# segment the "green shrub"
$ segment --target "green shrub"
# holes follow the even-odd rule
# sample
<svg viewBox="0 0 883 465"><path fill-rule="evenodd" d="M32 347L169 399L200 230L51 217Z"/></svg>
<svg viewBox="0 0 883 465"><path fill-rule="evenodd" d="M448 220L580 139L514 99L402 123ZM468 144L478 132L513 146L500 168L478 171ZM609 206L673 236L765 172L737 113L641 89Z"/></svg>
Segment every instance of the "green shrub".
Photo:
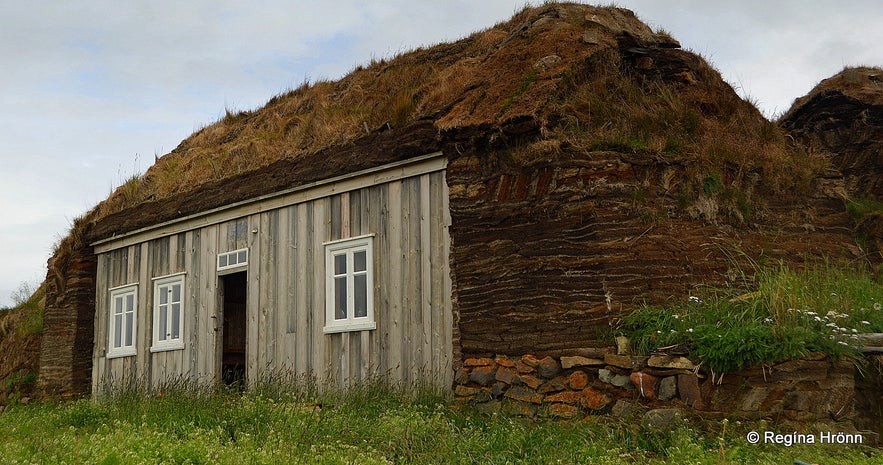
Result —
<svg viewBox="0 0 883 465"><path fill-rule="evenodd" d="M752 289L730 290L707 289L698 296L692 296L684 303L662 307L642 307L624 319L618 330L631 337L637 351L647 353L658 347L683 344L691 348L691 354L717 373L738 370L752 366L800 357L810 352L823 352L836 357L856 355L860 343L859 333L883 331L883 288L867 272L841 267L822 265L797 271L784 267L760 270L755 274Z"/></svg>

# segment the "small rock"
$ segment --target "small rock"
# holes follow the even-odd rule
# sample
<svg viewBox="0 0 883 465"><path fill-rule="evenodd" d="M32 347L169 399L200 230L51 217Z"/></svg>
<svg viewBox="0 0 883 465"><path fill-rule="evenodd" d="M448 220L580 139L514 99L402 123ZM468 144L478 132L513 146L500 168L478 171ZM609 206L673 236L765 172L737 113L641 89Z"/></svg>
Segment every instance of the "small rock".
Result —
<svg viewBox="0 0 883 465"><path fill-rule="evenodd" d="M594 410L600 409L610 403L610 399L605 395L587 386L581 393L580 403L584 408Z"/></svg>
<svg viewBox="0 0 883 465"><path fill-rule="evenodd" d="M605 369L599 369L599 379L603 382L622 388L629 390L633 390L634 386L631 381L629 376L624 375L616 374L609 370Z"/></svg>
<svg viewBox="0 0 883 465"><path fill-rule="evenodd" d="M455 396L462 397L472 396L482 391L480 389L461 385L457 385L454 389Z"/></svg>
<svg viewBox="0 0 883 465"><path fill-rule="evenodd" d="M627 369L633 369L633 362L631 357L629 356L613 354L606 354L605 357L605 364Z"/></svg>
<svg viewBox="0 0 883 465"><path fill-rule="evenodd" d="M600 382L601 381L605 383L611 384L614 376L616 375L611 371L607 369L599 369L598 374Z"/></svg>
<svg viewBox="0 0 883 465"><path fill-rule="evenodd" d="M601 38L599 34L594 31L585 31L581 37L582 42L591 45L596 45L601 42Z"/></svg>
<svg viewBox="0 0 883 465"><path fill-rule="evenodd" d="M562 391L568 388L563 377L556 377L539 386L537 389L538 392L543 393L555 392Z"/></svg>
<svg viewBox="0 0 883 465"><path fill-rule="evenodd" d="M683 416L681 409L668 408L666 409L654 409L649 411L643 415L640 422L642 427L647 430L662 431L674 429L677 425L677 423Z"/></svg>
<svg viewBox="0 0 883 465"><path fill-rule="evenodd" d="M616 336L615 339L617 350L617 355L624 355L626 356L631 355L631 351L630 342L629 338L625 336Z"/></svg>
<svg viewBox="0 0 883 465"><path fill-rule="evenodd" d="M651 399L656 398L659 379L646 373L640 372L633 372L630 376L631 381L640 395L646 398Z"/></svg>
<svg viewBox="0 0 883 465"><path fill-rule="evenodd" d="M509 386L508 384L501 382L495 382L491 389L491 394L494 399L500 399L505 393Z"/></svg>
<svg viewBox="0 0 883 465"><path fill-rule="evenodd" d="M625 375L615 375L611 382L612 385L631 391L635 389L634 385L631 381L630 377Z"/></svg>
<svg viewBox="0 0 883 465"><path fill-rule="evenodd" d="M659 400L666 401L670 400L676 396L677 392L677 378L674 376L669 376L662 379L659 386L658 395Z"/></svg>
<svg viewBox="0 0 883 465"><path fill-rule="evenodd" d="M458 369L454 379L456 384L465 384L469 382L470 369L465 368Z"/></svg>
<svg viewBox="0 0 883 465"><path fill-rule="evenodd" d="M553 66L557 63L561 61L561 57L557 55L549 55L542 58L533 64L535 69L546 70Z"/></svg>
<svg viewBox="0 0 883 465"><path fill-rule="evenodd" d="M30 397L23 397L19 399L20 404L25 405L29 404L31 400Z"/></svg>
<svg viewBox="0 0 883 465"><path fill-rule="evenodd" d="M544 396L524 386L513 386L506 392L505 397L524 402L538 404L542 402Z"/></svg>
<svg viewBox="0 0 883 465"><path fill-rule="evenodd" d="M508 367L510 368L515 367L515 362L505 357L501 356L497 356L494 360L497 364L504 367Z"/></svg>
<svg viewBox="0 0 883 465"><path fill-rule="evenodd" d="M500 412L501 408L501 401L493 401L489 402L474 404L474 409L480 413L488 415L492 415Z"/></svg>
<svg viewBox="0 0 883 465"><path fill-rule="evenodd" d="M482 386L488 386L492 384L495 379L495 369L491 366L480 366L473 369L469 376L469 380L473 382Z"/></svg>
<svg viewBox="0 0 883 465"><path fill-rule="evenodd" d="M493 365L494 361L489 358L468 358L464 360L464 366L484 366Z"/></svg>
<svg viewBox="0 0 883 465"><path fill-rule="evenodd" d="M536 404L510 399L504 399L502 406L502 411L510 415L516 415L528 417L533 417L536 415L538 407Z"/></svg>
<svg viewBox="0 0 883 465"><path fill-rule="evenodd" d="M513 369L504 367L500 367L496 372L495 377L496 380L508 384L512 384L519 380L519 376Z"/></svg>
<svg viewBox="0 0 883 465"><path fill-rule="evenodd" d="M535 369L519 360L520 361L516 361L515 366L516 370L520 373L531 373L535 371Z"/></svg>
<svg viewBox="0 0 883 465"><path fill-rule="evenodd" d="M537 372L539 376L548 379L550 379L558 375L561 371L561 365L553 358L548 356L539 361L537 368Z"/></svg>
<svg viewBox="0 0 883 465"><path fill-rule="evenodd" d="M562 369L568 369L576 367L591 366L602 366L606 363L602 360L598 359L579 356L563 356L560 358Z"/></svg>
<svg viewBox="0 0 883 465"><path fill-rule="evenodd" d="M677 389L680 395L681 400L686 404L694 409L701 410L703 407L701 396L698 383L698 377L695 375L689 374L691 375L678 375Z"/></svg>
<svg viewBox="0 0 883 465"><path fill-rule="evenodd" d="M535 368L539 365L540 361L535 355L529 354L527 354L522 356L521 361L525 364L531 367Z"/></svg>
<svg viewBox="0 0 883 465"><path fill-rule="evenodd" d="M647 361L647 365L651 367L657 368L680 369L691 370L695 369L695 365L687 358L678 356L651 356Z"/></svg>
<svg viewBox="0 0 883 465"><path fill-rule="evenodd" d="M547 414L553 417L569 419L575 418L581 414L579 408L573 405L566 404L562 403L555 403L548 406L547 410Z"/></svg>
<svg viewBox="0 0 883 465"><path fill-rule="evenodd" d="M572 404L576 404L580 402L583 396L582 391L565 391L550 395L545 397L544 402L561 403Z"/></svg>
<svg viewBox="0 0 883 465"><path fill-rule="evenodd" d="M582 390L588 385L589 379L588 375L584 371L577 370L569 375L567 384L569 385L571 389L578 390Z"/></svg>
<svg viewBox="0 0 883 465"><path fill-rule="evenodd" d="M537 389L542 383L542 380L530 375L523 374L519 375L519 379L523 385L524 384L533 389Z"/></svg>
<svg viewBox="0 0 883 465"><path fill-rule="evenodd" d="M611 410L611 413L615 416L621 418L626 418L635 416L640 410L640 407L636 404L632 402L625 400L621 399L616 401Z"/></svg>

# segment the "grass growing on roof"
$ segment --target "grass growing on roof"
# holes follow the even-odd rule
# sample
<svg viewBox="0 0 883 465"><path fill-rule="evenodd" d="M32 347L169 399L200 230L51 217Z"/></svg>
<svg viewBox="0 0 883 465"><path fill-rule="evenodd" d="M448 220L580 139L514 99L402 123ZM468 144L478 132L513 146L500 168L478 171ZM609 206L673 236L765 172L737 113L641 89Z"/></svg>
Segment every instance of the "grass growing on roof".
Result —
<svg viewBox="0 0 883 465"><path fill-rule="evenodd" d="M625 318L619 329L630 337L639 352L648 353L655 348L684 343L691 348L691 355L719 374L761 364L796 358L811 352L823 352L836 357L855 355L860 347L860 333L883 332L883 286L868 273L861 270L827 265L820 265L799 271L782 266L757 271L750 287L736 290L706 289L682 303L663 307L642 307Z"/></svg>

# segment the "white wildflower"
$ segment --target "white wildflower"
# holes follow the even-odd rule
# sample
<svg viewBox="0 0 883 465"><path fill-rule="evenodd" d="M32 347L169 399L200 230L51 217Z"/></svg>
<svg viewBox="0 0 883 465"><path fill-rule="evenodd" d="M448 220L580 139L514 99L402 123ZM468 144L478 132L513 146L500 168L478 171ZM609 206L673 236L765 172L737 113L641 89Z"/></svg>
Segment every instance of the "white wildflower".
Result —
<svg viewBox="0 0 883 465"><path fill-rule="evenodd" d="M879 311L882 309L883 309L883 304L882 306L880 302L875 302L873 305L874 310Z"/></svg>
<svg viewBox="0 0 883 465"><path fill-rule="evenodd" d="M702 301L701 299L695 296L690 296L688 300L691 302L701 303Z"/></svg>
<svg viewBox="0 0 883 465"><path fill-rule="evenodd" d="M686 330L688 333L692 333L694 331L693 328L689 328Z"/></svg>
<svg viewBox="0 0 883 465"><path fill-rule="evenodd" d="M862 324L866 325L870 325L871 324L870 322L866 320L862 320L861 323Z"/></svg>

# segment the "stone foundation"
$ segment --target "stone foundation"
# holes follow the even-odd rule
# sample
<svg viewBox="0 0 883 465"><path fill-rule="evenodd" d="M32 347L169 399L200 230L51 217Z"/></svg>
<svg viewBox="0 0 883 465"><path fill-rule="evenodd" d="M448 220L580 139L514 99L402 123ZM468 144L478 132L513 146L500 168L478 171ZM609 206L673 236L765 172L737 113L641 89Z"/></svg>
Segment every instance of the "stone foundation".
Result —
<svg viewBox="0 0 883 465"><path fill-rule="evenodd" d="M454 392L457 400L488 412L503 411L531 416L577 418L596 413L611 413L622 416L644 409L677 408L692 411L706 418L757 419L786 420L806 422L851 420L855 413L855 387L853 362L846 360L834 361L821 354L813 354L804 359L785 362L766 367L713 376L701 370L688 358L677 356L635 356L617 355L610 349L583 349L580 356L540 357L533 355L466 358L455 376Z"/></svg>

